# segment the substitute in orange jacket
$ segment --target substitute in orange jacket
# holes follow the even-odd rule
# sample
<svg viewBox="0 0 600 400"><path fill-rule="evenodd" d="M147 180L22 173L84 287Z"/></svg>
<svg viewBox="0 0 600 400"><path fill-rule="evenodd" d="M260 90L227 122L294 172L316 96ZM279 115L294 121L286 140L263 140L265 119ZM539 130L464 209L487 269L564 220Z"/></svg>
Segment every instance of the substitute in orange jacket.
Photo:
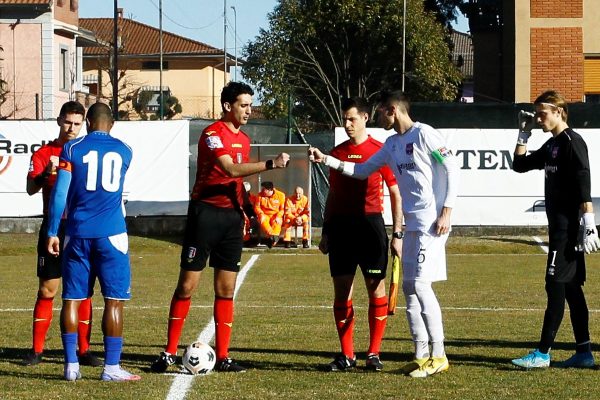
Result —
<svg viewBox="0 0 600 400"><path fill-rule="evenodd" d="M284 231L284 243L286 248L291 247L291 227L302 227L303 232L302 239L303 248L309 248L309 225L310 211L308 202L308 198L304 194L303 188L299 186L295 188L295 193L286 199L284 219L283 229Z"/></svg>
<svg viewBox="0 0 600 400"><path fill-rule="evenodd" d="M262 235L267 237L267 245L270 249L278 240L281 230L283 219L285 203L285 194L281 191L275 189L272 182L266 181L261 184L262 191L257 196L255 203L255 210L260 226Z"/></svg>

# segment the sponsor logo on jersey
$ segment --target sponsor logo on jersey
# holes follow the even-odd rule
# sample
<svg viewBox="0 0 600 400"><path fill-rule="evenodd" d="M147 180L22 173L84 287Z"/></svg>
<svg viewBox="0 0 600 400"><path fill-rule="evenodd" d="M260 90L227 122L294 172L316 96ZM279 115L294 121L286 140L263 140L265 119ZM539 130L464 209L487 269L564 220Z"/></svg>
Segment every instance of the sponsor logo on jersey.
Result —
<svg viewBox="0 0 600 400"><path fill-rule="evenodd" d="M350 154L346 157L349 159L362 159L363 156L359 154Z"/></svg>
<svg viewBox="0 0 600 400"><path fill-rule="evenodd" d="M545 169L546 174L551 173L556 173L558 169L558 166L554 165L547 165L546 164Z"/></svg>
<svg viewBox="0 0 600 400"><path fill-rule="evenodd" d="M414 170L415 168L415 163L413 162L409 162L411 163L403 163L397 164L397 167L400 175L402 175L404 170Z"/></svg>
<svg viewBox="0 0 600 400"><path fill-rule="evenodd" d="M230 146L233 148L243 148L243 145L239 143L234 143Z"/></svg>
<svg viewBox="0 0 600 400"><path fill-rule="evenodd" d="M407 145L406 143L405 151L408 156L413 155L414 148L414 144L412 143L408 143Z"/></svg>
<svg viewBox="0 0 600 400"><path fill-rule="evenodd" d="M217 136L210 136L206 138L206 143L209 149L213 150L218 148L222 148L224 147L222 143L221 138Z"/></svg>
<svg viewBox="0 0 600 400"><path fill-rule="evenodd" d="M374 274L381 274L382 272L382 270L380 269L367 269L367 273Z"/></svg>
<svg viewBox="0 0 600 400"><path fill-rule="evenodd" d="M206 134L204 135L210 136L215 133L217 132L215 131L209 131L204 133Z"/></svg>
<svg viewBox="0 0 600 400"><path fill-rule="evenodd" d="M552 158L556 158L558 155L559 147L553 147L552 150L551 154Z"/></svg>

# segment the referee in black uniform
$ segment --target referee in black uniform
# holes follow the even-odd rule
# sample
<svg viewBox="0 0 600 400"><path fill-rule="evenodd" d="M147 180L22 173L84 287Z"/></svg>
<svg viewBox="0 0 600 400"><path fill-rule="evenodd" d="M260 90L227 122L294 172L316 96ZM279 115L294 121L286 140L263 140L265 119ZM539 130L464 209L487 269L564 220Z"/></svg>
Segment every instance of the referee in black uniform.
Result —
<svg viewBox="0 0 600 400"><path fill-rule="evenodd" d="M564 314L566 300L569 306L576 345L576 354L555 366L562 367L590 368L595 365L589 333L589 314L583 289L586 274L583 250L587 253L598 250L600 246L592 206L588 149L582 137L567 125L567 104L563 96L555 91L546 91L534 101L535 115L522 111L519 115L519 135L514 155L513 170L520 173L536 169L545 169L545 204L548 221L549 245L545 279L545 288L547 295L547 304L538 348L524 357L512 360L513 364L523 368L544 368L550 366L550 351ZM553 136L537 150L527 154L527 141L536 122L546 132L550 132Z"/></svg>

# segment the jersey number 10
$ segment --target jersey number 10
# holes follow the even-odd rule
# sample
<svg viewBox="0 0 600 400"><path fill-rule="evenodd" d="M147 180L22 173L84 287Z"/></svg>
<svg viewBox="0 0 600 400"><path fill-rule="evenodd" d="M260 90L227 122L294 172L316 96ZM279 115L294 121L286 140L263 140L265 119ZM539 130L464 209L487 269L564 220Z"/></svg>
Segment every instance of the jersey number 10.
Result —
<svg viewBox="0 0 600 400"><path fill-rule="evenodd" d="M101 184L103 189L109 192L116 192L119 190L121 174L122 160L121 156L115 152L108 152L102 157L101 178ZM85 164L88 164L86 189L89 191L95 191L97 188L98 162L98 151L90 151L82 159Z"/></svg>

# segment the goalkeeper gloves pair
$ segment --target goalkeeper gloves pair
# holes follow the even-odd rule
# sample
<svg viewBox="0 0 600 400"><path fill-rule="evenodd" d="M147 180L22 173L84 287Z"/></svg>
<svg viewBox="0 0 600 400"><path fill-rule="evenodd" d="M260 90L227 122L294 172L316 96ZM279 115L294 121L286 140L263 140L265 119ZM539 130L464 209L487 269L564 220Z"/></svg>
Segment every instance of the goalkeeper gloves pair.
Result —
<svg viewBox="0 0 600 400"><path fill-rule="evenodd" d="M598 232L595 223L594 213L584 213L580 225L580 241L579 250L589 254L600 249L600 240L598 236Z"/></svg>
<svg viewBox="0 0 600 400"><path fill-rule="evenodd" d="M519 133L517 141L517 145L526 145L528 140L531 135L531 131L535 126L535 116L533 113L522 110L518 114Z"/></svg>

